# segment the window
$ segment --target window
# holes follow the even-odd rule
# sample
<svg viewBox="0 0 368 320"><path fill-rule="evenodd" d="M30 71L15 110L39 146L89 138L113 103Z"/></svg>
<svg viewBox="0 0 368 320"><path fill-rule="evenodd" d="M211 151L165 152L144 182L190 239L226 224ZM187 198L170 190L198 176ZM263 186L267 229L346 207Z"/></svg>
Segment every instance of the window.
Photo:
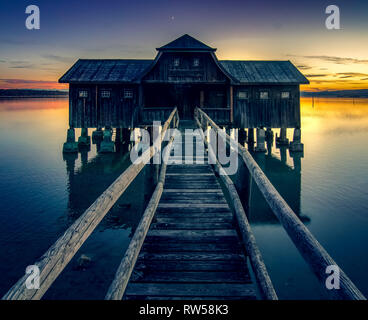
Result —
<svg viewBox="0 0 368 320"><path fill-rule="evenodd" d="M289 99L290 97L290 92L286 91L285 92L281 92L281 98L284 99Z"/></svg>
<svg viewBox="0 0 368 320"><path fill-rule="evenodd" d="M133 97L133 90L131 89L124 89L124 98L127 99L132 99Z"/></svg>
<svg viewBox="0 0 368 320"><path fill-rule="evenodd" d="M174 66L177 67L180 65L180 59L179 58L175 58L174 61Z"/></svg>
<svg viewBox="0 0 368 320"><path fill-rule="evenodd" d="M247 91L238 91L238 99L243 100L247 99L249 98L248 93Z"/></svg>
<svg viewBox="0 0 368 320"><path fill-rule="evenodd" d="M109 90L102 90L101 93L101 98L110 98L111 93L110 92Z"/></svg>
<svg viewBox="0 0 368 320"><path fill-rule="evenodd" d="M261 91L260 94L260 99L265 100L269 99L269 93L266 91Z"/></svg>
<svg viewBox="0 0 368 320"><path fill-rule="evenodd" d="M84 90L80 90L82 91L79 91L79 98L87 98L88 96L88 91Z"/></svg>
<svg viewBox="0 0 368 320"><path fill-rule="evenodd" d="M193 61L193 65L194 67L198 67L200 63L198 58L195 58Z"/></svg>

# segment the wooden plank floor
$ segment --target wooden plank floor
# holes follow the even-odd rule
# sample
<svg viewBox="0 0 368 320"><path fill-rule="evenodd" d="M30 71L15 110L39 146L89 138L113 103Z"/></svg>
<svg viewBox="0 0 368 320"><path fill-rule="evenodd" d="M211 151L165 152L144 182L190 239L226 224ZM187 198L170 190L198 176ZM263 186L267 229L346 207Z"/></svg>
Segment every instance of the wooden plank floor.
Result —
<svg viewBox="0 0 368 320"><path fill-rule="evenodd" d="M170 299L174 300L185 299L256 299L254 286L251 280L244 251L235 228L232 214L219 183L211 168L208 164L174 164L168 166L164 191L153 222L149 230L144 244L125 293L125 299L155 300Z"/></svg>

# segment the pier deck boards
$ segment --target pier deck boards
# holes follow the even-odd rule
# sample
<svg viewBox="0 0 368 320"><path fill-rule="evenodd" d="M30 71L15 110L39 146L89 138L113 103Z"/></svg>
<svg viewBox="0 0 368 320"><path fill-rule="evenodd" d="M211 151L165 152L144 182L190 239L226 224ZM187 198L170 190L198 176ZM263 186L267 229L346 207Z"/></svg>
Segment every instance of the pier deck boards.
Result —
<svg viewBox="0 0 368 320"><path fill-rule="evenodd" d="M161 299L256 299L255 289L251 279L246 261L247 257L235 227L235 222L220 185L205 156L205 164L177 164L169 165L167 169L165 186L154 220L151 225L126 290L124 298L144 300Z"/></svg>

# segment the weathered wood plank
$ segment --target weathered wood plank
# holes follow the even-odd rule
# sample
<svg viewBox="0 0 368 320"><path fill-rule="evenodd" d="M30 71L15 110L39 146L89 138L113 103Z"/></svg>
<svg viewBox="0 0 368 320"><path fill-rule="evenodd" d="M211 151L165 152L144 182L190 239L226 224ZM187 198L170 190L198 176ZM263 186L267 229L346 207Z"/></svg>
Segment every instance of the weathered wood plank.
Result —
<svg viewBox="0 0 368 320"><path fill-rule="evenodd" d="M229 208L227 203L218 203L206 204L208 203L202 204L197 204L185 203L187 204L181 203L174 203L170 202L172 203L160 203L159 206L160 210L162 208L176 208L181 207L181 209L184 208L190 208L194 209L205 208L209 208L211 209L216 208L223 209L227 209Z"/></svg>
<svg viewBox="0 0 368 320"><path fill-rule="evenodd" d="M153 223L151 227L152 230L157 230L155 229L162 230L216 230L233 229L234 225L231 223L226 223L222 222L220 223L208 222L200 224L196 223L185 223L178 221L180 222L172 223Z"/></svg>
<svg viewBox="0 0 368 320"><path fill-rule="evenodd" d="M199 271L193 272L189 271L185 272L180 272L144 271L133 272L131 279L132 282L137 282L141 283L146 282L157 282L161 283L172 282L180 283L184 282L197 283L207 283L205 282L214 283L249 283L251 282L249 274L242 273L236 272L203 272Z"/></svg>
<svg viewBox="0 0 368 320"><path fill-rule="evenodd" d="M154 242L146 241L142 249L142 252L157 253L174 252L172 253L189 252L203 252L216 253L220 252L235 253L241 253L242 249L238 241L234 240L235 241L230 241L218 243L206 242L181 242L178 241L174 242L167 242L163 241L159 242Z"/></svg>
<svg viewBox="0 0 368 320"><path fill-rule="evenodd" d="M210 253L192 252L170 253L166 253L162 254L158 253L141 252L138 259L142 259L148 261L158 260L163 262L168 261L177 261L179 262L184 260L187 261L199 260L206 261L227 261L244 260L244 256L242 254L228 253Z"/></svg>
<svg viewBox="0 0 368 320"><path fill-rule="evenodd" d="M167 271L229 271L244 272L244 268L246 268L245 262L240 260L232 261L182 261L178 264L177 261L167 261L163 263L159 261L142 261L138 260L135 266L135 270L142 270Z"/></svg>
<svg viewBox="0 0 368 320"><path fill-rule="evenodd" d="M211 283L199 284L163 283L129 283L126 292L126 296L156 296L154 295L163 296L238 296L251 298L255 297L255 291L252 284L215 284Z"/></svg>
<svg viewBox="0 0 368 320"><path fill-rule="evenodd" d="M194 230L150 230L146 238L151 240L149 241L154 241L158 240L163 241L171 241L190 240L194 239L198 241L214 242L217 241L233 241L238 238L235 230L200 230L202 231Z"/></svg>

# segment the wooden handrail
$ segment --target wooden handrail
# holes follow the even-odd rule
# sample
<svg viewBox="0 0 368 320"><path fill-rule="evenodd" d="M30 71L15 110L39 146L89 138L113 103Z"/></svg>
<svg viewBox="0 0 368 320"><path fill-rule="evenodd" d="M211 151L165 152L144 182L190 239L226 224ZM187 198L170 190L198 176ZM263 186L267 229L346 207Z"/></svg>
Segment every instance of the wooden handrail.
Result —
<svg viewBox="0 0 368 320"><path fill-rule="evenodd" d="M234 210L240 232L254 272L256 279L258 285L263 299L270 300L278 300L278 298L259 249L256 243L255 237L250 226L240 199L237 191L232 181L226 173L217 159L215 154L210 144L206 140L198 118L196 118L197 125L199 126L201 136L208 149L209 157L216 160L216 165L215 163L216 170L227 189L229 195L233 203Z"/></svg>
<svg viewBox="0 0 368 320"><path fill-rule="evenodd" d="M247 167L251 175L265 199L271 209L281 223L291 239L305 260L314 272L323 286L325 286L326 274L326 267L333 265L337 266L337 264L311 233L304 225L286 202L271 183L248 151L241 145L227 134L226 135L208 115L200 109L196 108L196 112L201 126L203 127L202 119L205 118L207 123L217 132L221 130L221 134L225 135L226 141L230 146L235 148ZM332 290L326 290L328 295L333 298L356 300L366 300L365 296L363 295L341 268L339 268L340 272L340 289Z"/></svg>
<svg viewBox="0 0 368 320"><path fill-rule="evenodd" d="M65 232L35 264L40 270L40 289L26 289L26 283L27 275L24 276L4 295L3 300L34 300L41 299L48 289L56 279L73 257L89 236L128 187L135 178L154 155L157 151L157 143L162 141L167 129L173 120L174 116L178 114L176 107L170 115L163 127L162 134L158 137L153 145L142 154L142 159L148 161L142 161L138 164L131 164L110 186Z"/></svg>
<svg viewBox="0 0 368 320"><path fill-rule="evenodd" d="M174 136L172 136L165 151L166 151L161 169L158 183L146 209L137 228L126 252L117 270L113 281L110 286L104 300L120 300L122 299L138 257L156 211L163 191L167 166L167 161L171 151L172 145L174 140ZM179 121L178 116L177 119Z"/></svg>

